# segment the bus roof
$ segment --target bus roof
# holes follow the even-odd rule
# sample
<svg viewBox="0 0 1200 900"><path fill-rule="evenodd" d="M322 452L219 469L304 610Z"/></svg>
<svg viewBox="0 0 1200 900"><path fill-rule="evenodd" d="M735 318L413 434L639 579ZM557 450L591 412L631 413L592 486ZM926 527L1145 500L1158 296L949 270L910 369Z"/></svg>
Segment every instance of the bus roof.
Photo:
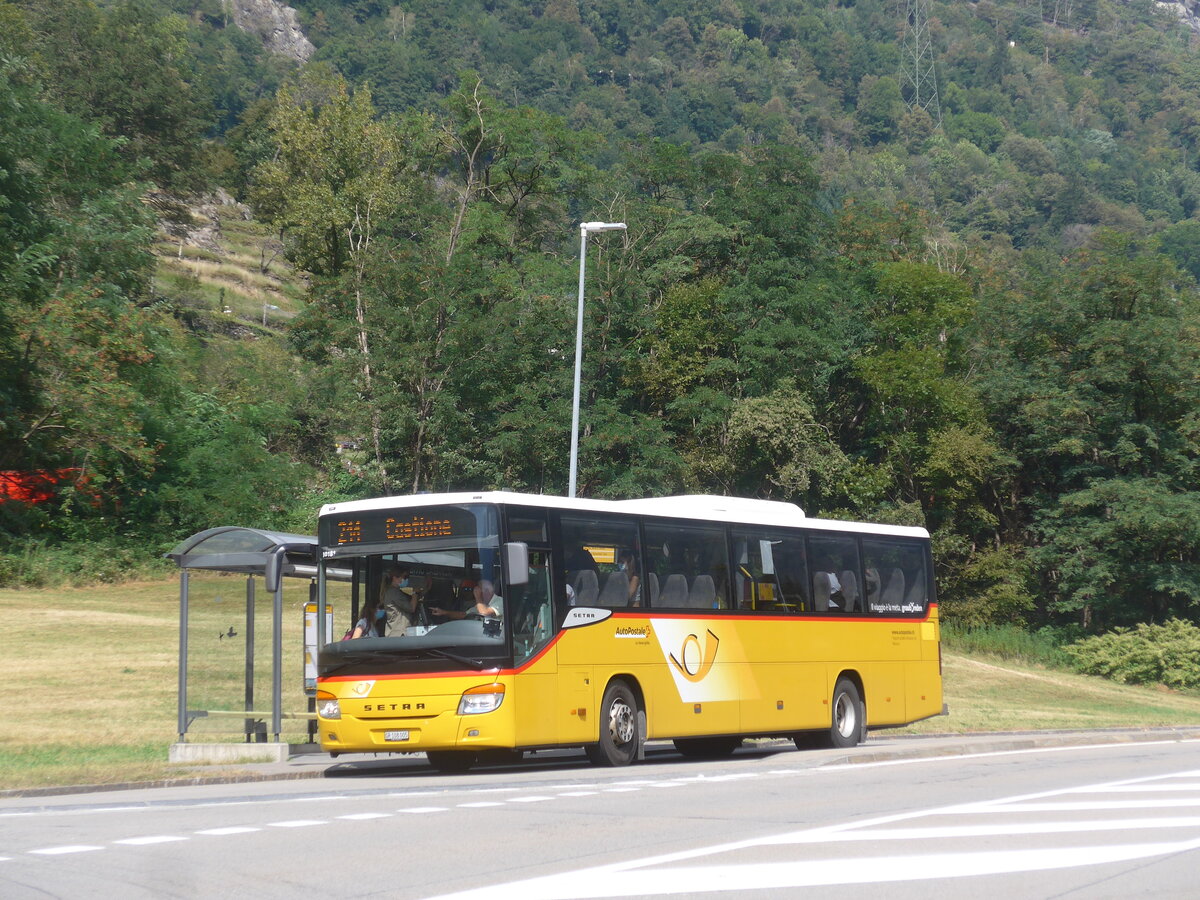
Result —
<svg viewBox="0 0 1200 900"><path fill-rule="evenodd" d="M929 534L924 528L808 518L797 505L784 502L710 495L687 495L617 501L569 498L553 495L539 495L500 491L386 496L324 505L319 515L345 515L356 512L395 509L399 510L430 506L484 503L586 512L633 513L644 515L750 525L793 527L805 526L813 529L927 538Z"/></svg>

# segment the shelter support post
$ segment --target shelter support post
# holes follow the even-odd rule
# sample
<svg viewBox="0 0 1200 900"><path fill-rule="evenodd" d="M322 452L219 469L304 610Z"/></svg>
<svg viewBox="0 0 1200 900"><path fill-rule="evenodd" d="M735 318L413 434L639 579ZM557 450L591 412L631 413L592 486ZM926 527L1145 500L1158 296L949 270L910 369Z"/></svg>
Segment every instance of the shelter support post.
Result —
<svg viewBox="0 0 1200 900"><path fill-rule="evenodd" d="M177 705L178 703L178 734L180 743L185 742L188 728L187 703L187 669L188 647L188 599L189 587L188 570L180 569L180 624Z"/></svg>
<svg viewBox="0 0 1200 900"><path fill-rule="evenodd" d="M272 701L272 731L275 742L279 742L281 738L282 688L282 627L283 587L281 573L281 567L283 552L277 551L273 577L274 582L273 623ZM272 580L271 566L267 568L267 582Z"/></svg>

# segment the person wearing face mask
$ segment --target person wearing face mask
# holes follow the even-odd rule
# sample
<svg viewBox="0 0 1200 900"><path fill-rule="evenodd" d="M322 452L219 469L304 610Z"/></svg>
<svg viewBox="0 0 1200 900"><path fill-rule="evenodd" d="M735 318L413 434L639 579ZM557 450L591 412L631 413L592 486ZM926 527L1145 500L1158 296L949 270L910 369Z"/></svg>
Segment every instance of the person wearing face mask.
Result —
<svg viewBox="0 0 1200 900"><path fill-rule="evenodd" d="M408 568L393 568L388 570L381 585L380 608L386 621L384 633L390 636L405 636L409 627L416 623L421 600L419 594L410 585Z"/></svg>
<svg viewBox="0 0 1200 900"><path fill-rule="evenodd" d="M380 635L378 629L386 614L385 610L375 601L368 600L365 605L352 633L349 639L356 639L366 637L376 637Z"/></svg>

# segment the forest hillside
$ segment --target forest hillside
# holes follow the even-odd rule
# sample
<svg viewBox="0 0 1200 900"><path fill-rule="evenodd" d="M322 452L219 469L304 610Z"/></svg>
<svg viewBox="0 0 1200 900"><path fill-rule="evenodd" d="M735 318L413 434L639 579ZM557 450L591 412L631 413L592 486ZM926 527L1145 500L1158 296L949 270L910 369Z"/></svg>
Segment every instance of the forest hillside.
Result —
<svg viewBox="0 0 1200 900"><path fill-rule="evenodd" d="M1067 637L1200 617L1200 61L1186 6L1104 0L979 3L776 0L399 0L301 0L280 15L301 31L303 52L271 50L241 12L214 0L0 0L0 486L0 584L25 585L72 577L120 578L198 529L232 523L310 532L320 502L385 493L490 488L556 493L566 490L580 221L625 221L628 232L593 235L589 245L579 493L603 498L704 491L794 501L812 515L925 525L934 535L943 615L963 627L1008 624Z"/></svg>

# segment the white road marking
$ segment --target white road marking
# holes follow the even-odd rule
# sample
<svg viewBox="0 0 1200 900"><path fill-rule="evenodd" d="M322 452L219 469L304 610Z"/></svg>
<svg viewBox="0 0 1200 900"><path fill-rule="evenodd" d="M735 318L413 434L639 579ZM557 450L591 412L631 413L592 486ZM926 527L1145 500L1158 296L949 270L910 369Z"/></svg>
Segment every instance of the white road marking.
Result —
<svg viewBox="0 0 1200 900"><path fill-rule="evenodd" d="M607 793L632 792L640 791L641 788L631 787L618 787L614 788L607 788L602 792Z"/></svg>
<svg viewBox="0 0 1200 900"><path fill-rule="evenodd" d="M1186 782L1178 783L1156 784L1132 784L1079 788L1066 792L1074 794L1095 793L1140 793L1200 791L1200 783Z"/></svg>
<svg viewBox="0 0 1200 900"><path fill-rule="evenodd" d="M942 810L938 814L967 814L1000 812L1009 813L1070 811L1089 811L1131 809L1176 808L1189 808L1200 807L1200 798L1195 799L1174 799L1111 801L1049 802L1039 802L992 804L984 803Z"/></svg>
<svg viewBox="0 0 1200 900"><path fill-rule="evenodd" d="M337 816L339 820L350 820L354 821L365 820L369 820L392 817L392 813L370 812L360 813Z"/></svg>
<svg viewBox="0 0 1200 900"><path fill-rule="evenodd" d="M399 813L422 814L448 811L446 807L415 807L413 808L404 808L397 810Z"/></svg>
<svg viewBox="0 0 1200 900"><path fill-rule="evenodd" d="M554 799L553 797L541 795L529 795L509 798L509 802L514 803L528 803L549 801Z"/></svg>
<svg viewBox="0 0 1200 900"><path fill-rule="evenodd" d="M525 900L583 900L612 897L692 894L896 882L1061 869L1104 863L1121 862L1186 852L1200 848L1200 839L1183 842L1067 848L1043 848L1013 851L975 852L845 859L825 859L772 863L649 868L637 863L572 872L441 896L435 900L482 900L499 896L518 896Z"/></svg>
<svg viewBox="0 0 1200 900"><path fill-rule="evenodd" d="M184 841L188 840L188 837L168 835L160 835L156 836L151 836L123 839L112 841L115 844L139 846Z"/></svg>
<svg viewBox="0 0 1200 900"><path fill-rule="evenodd" d="M495 801L476 801L457 804L457 808L481 808L498 807L505 805L501 802Z"/></svg>
<svg viewBox="0 0 1200 900"><path fill-rule="evenodd" d="M268 827L285 828L298 828L305 827L328 824L327 820L320 820L310 819L308 820L294 820L279 822L267 823Z"/></svg>
<svg viewBox="0 0 1200 900"><path fill-rule="evenodd" d="M228 827L219 827L210 829L200 830L194 833L201 835L216 836L220 836L242 834L257 832L263 830L259 827L241 826L230 826Z"/></svg>
<svg viewBox="0 0 1200 900"><path fill-rule="evenodd" d="M596 795L599 792L592 790L581 790L579 791L568 791L560 793L559 796L566 797L580 797Z"/></svg>
<svg viewBox="0 0 1200 900"><path fill-rule="evenodd" d="M1083 833L1182 828L1200 828L1200 817L1157 818L1092 821L1033 822L917 828L874 828L830 834L799 834L790 839L771 843L827 843L946 839L990 836L1068 833Z"/></svg>
<svg viewBox="0 0 1200 900"><path fill-rule="evenodd" d="M38 855L60 855L87 852L102 850L102 846L90 845L63 845L65 846L36 849L27 852Z"/></svg>
<svg viewBox="0 0 1200 900"><path fill-rule="evenodd" d="M707 893L854 885L1053 870L1131 861L1200 850L1200 816L1170 816L1084 821L1039 820L1036 814L1066 810L1155 809L1196 805L1192 800L1154 797L1105 803L1053 802L1058 798L1081 793L1099 794L1130 786L1169 785L1194 773L1177 774L1053 791L893 815L639 859L450 894L435 900L481 900L498 895L519 896L524 900L587 900L591 898L660 895L699 895ZM1014 847L1000 850L946 849L946 841L992 836L1063 835L1121 831L1126 837L1134 831L1190 829L1180 840L1059 847ZM768 846L788 845L829 846L827 858L804 858L761 863L736 862L738 852ZM832 850L835 845L884 841L913 841L917 853L853 858ZM954 815L992 816L997 813L1006 814L989 822L957 826L949 824L895 827L896 823ZM922 853L930 840L941 842L938 853ZM1008 814L1021 812L1035 814L1014 820Z"/></svg>
<svg viewBox="0 0 1200 900"><path fill-rule="evenodd" d="M845 769L856 769L910 765L942 761L949 759L956 761L1037 754L1060 753L1089 750L1122 749L1129 749L1130 743L1103 743L1086 745L1030 748L1017 750L991 751L958 755L952 757L924 756L902 759L884 760L865 762L840 762L821 766L815 771L837 771ZM1198 743L1198 739L1149 741L1136 743L1139 748L1187 743Z"/></svg>

